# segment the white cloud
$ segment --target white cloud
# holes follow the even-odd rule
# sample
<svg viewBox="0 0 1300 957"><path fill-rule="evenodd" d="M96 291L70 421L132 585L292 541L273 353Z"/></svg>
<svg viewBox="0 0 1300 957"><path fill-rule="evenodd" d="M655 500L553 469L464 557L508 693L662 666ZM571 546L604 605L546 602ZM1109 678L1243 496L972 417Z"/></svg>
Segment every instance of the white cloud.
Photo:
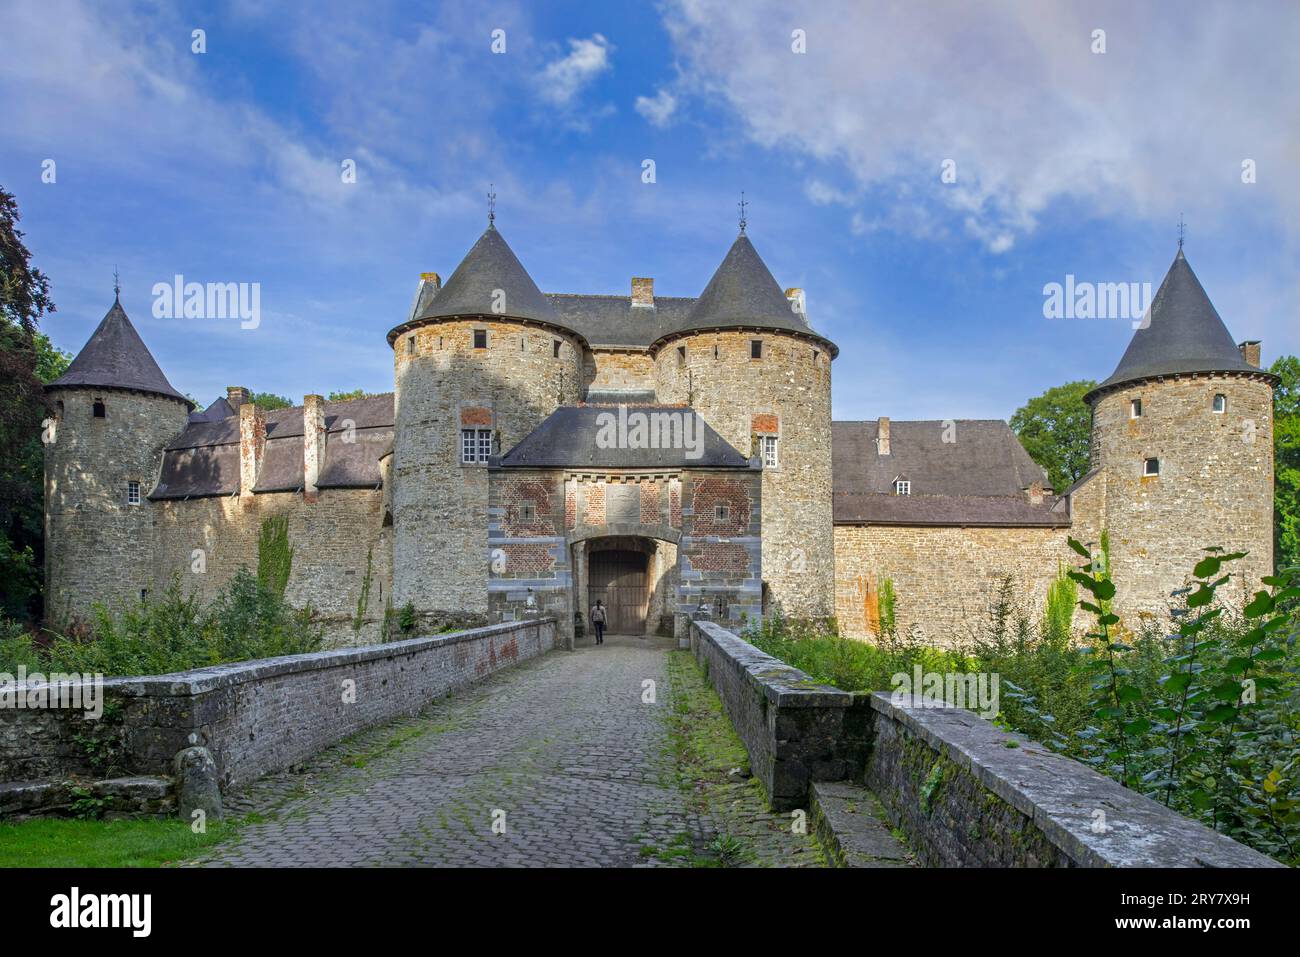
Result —
<svg viewBox="0 0 1300 957"><path fill-rule="evenodd" d="M635 110L655 127L666 128L670 123L675 113L678 104L675 96L666 89L659 89L654 97L638 96L635 101Z"/></svg>
<svg viewBox="0 0 1300 957"><path fill-rule="evenodd" d="M541 97L556 106L565 107L571 105L575 99L598 75L611 67L609 57L614 48L603 35L597 33L586 39L569 39L570 53L565 56L546 65L540 72L538 92Z"/></svg>
<svg viewBox="0 0 1300 957"><path fill-rule="evenodd" d="M787 0L737 4L730 0L675 0L665 18L681 63L678 89L722 105L751 141L853 178L866 202L922 204L994 251L1004 251L1031 232L1052 205L1067 202L1075 215L1175 221L1187 209L1207 234L1246 207L1287 222L1293 232L1300 221L1300 195L1290 171L1300 168L1300 85L1278 81L1294 73L1293 52L1300 44L1300 10L1281 4L1201 3L1181 6L1175 18L1162 7L1110 2L1050 6L1032 0L976 5L960 2L866 5L850 0L791 5ZM1255 158L1261 175L1253 187L1240 183L1241 161ZM858 224L911 219L872 207ZM795 27L806 30L807 53L792 53L788 36ZM1107 29L1106 54L1090 52L1092 30ZM956 183L940 182L941 166L948 158L956 163ZM814 202L832 201L830 191L809 185Z"/></svg>

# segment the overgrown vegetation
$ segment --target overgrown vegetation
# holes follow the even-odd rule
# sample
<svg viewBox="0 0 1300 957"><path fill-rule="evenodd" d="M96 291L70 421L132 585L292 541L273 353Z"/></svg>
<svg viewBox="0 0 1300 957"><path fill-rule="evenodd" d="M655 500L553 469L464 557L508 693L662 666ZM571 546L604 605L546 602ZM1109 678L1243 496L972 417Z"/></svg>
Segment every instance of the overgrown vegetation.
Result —
<svg viewBox="0 0 1300 957"><path fill-rule="evenodd" d="M1000 677L999 724L1025 734L1204 824L1296 867L1300 857L1300 568L1267 578L1241 609L1228 605L1233 566L1243 555L1210 548L1192 571L1191 584L1173 596L1168 622L1152 621L1130 631L1113 611L1116 588L1111 578L1107 539L1096 553L1072 539L1079 566L1060 570L1037 617L1020 601L1010 578L995 582L985 613L951 649L937 651L884 631L875 643L849 640L810 625L772 618L748 629L746 639L823 682L848 690L891 690L894 674L911 674L917 664L926 672L981 672ZM1075 604L1091 619L1083 635L1071 628Z"/></svg>

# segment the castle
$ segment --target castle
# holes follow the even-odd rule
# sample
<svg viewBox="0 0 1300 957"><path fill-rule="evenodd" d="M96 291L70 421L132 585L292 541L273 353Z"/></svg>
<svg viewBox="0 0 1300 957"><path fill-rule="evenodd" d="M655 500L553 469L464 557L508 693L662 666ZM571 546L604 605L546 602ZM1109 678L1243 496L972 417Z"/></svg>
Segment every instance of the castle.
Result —
<svg viewBox="0 0 1300 957"><path fill-rule="evenodd" d="M318 610L334 643L375 642L387 610L410 608L427 628L463 615L493 622L554 614L568 637L598 597L610 608L610 630L632 634L671 628L684 614L705 614L734 625L779 607L790 617L837 617L844 634L866 638L880 629L880 586L892 584L898 629L943 645L983 614L997 582L1008 577L1029 604L1040 604L1061 563L1075 561L1066 537L1095 543L1108 531L1118 613L1128 621L1162 613L1206 545L1249 552L1240 569L1251 583L1272 572L1272 391L1277 379L1261 369L1258 341L1235 344L1180 250L1116 371L1092 391L1091 471L1070 489L1054 490L1004 421L831 421L831 370L840 350L807 321L802 290L780 288L743 229L698 299L656 296L652 278L632 278L630 295L543 294L492 223L446 282L423 273L411 311L387 336L394 358L394 393L334 403L309 394L301 407L265 411L239 386L201 412L169 383L117 301L63 376L47 387L56 422L45 456L47 613L56 622L87 616L93 601L137 600L180 574L187 588L209 597L241 566L256 566L258 531L268 517L286 517L295 554L287 598Z"/></svg>

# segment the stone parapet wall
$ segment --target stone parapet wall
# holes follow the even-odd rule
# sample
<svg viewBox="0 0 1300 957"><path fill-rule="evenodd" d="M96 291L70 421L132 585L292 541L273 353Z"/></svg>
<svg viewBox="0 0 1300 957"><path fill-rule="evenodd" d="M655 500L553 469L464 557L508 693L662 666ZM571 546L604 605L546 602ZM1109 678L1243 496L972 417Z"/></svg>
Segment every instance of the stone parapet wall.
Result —
<svg viewBox="0 0 1300 957"><path fill-rule="evenodd" d="M364 728L418 710L437 697L555 648L556 621L548 617L380 645L237 663L164 676L107 679L104 683L105 713L101 721L87 721L81 711L0 708L0 782L98 775L94 755L115 752L118 772L139 775L169 775L175 754L193 743L210 749L216 762L223 790L241 787L261 775L290 766ZM84 744L91 736L99 743L93 750Z"/></svg>

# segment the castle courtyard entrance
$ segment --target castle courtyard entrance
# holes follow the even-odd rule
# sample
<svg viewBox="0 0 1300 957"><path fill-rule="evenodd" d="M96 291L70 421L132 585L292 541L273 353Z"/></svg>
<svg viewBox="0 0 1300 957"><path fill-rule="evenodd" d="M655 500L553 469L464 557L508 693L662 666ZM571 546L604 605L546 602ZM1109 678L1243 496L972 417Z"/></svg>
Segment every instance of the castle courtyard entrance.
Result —
<svg viewBox="0 0 1300 957"><path fill-rule="evenodd" d="M650 556L644 552L618 549L593 552L591 559L589 591L591 603L602 600L608 609L607 629L611 634L645 634L649 601L649 577L647 573Z"/></svg>

